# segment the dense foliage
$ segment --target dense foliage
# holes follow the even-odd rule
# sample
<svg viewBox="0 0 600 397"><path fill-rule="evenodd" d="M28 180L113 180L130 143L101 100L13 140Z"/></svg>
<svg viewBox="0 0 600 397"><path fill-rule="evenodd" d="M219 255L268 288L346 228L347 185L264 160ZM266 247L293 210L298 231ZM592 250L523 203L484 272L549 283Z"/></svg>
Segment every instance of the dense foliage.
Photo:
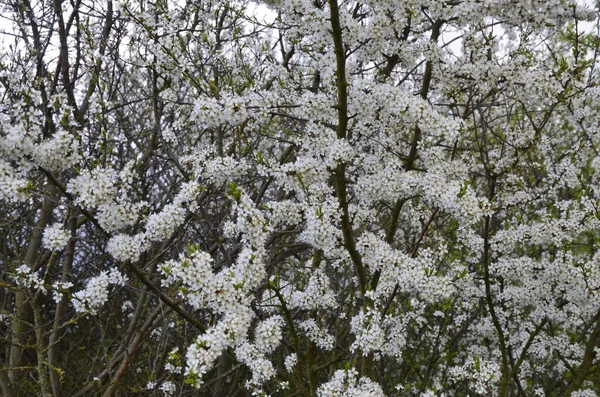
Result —
<svg viewBox="0 0 600 397"><path fill-rule="evenodd" d="M3 31L0 36L0 382L3 396L169 395L244 396L595 396L600 390L600 133L598 61L599 39L598 8L568 0L276 0L259 4L243 1L211 0L6 0L0 5Z"/></svg>

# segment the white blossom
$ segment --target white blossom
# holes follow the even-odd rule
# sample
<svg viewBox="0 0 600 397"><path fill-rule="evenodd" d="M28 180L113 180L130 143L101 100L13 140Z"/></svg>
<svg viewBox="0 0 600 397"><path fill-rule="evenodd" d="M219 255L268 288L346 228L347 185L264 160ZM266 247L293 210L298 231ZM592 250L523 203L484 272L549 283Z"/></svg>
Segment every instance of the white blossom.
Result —
<svg viewBox="0 0 600 397"><path fill-rule="evenodd" d="M112 285L124 286L127 280L116 268L113 268L108 271L103 271L97 276L90 278L87 282L85 289L79 291L73 294L73 298L72 303L76 311L80 313L87 312L91 314L96 314L97 310L108 300L109 286Z"/></svg>
<svg viewBox="0 0 600 397"><path fill-rule="evenodd" d="M54 251L58 251L63 249L69 241L70 237L70 233L66 230L64 230L61 224L56 223L45 227L43 235L43 245L46 249Z"/></svg>
<svg viewBox="0 0 600 397"><path fill-rule="evenodd" d="M383 397L385 396L379 385L375 383L368 378L364 377L358 377L358 372L353 368L346 370L340 370L336 371L331 379L326 383L320 386L316 393L320 397Z"/></svg>
<svg viewBox="0 0 600 397"><path fill-rule="evenodd" d="M287 371L291 373L294 369L297 363L297 354L295 353L291 353L290 355L286 356L284 363L284 365Z"/></svg>
<svg viewBox="0 0 600 397"><path fill-rule="evenodd" d="M177 389L176 384L171 381L165 381L160 385L160 389L165 396L172 396L176 393Z"/></svg>

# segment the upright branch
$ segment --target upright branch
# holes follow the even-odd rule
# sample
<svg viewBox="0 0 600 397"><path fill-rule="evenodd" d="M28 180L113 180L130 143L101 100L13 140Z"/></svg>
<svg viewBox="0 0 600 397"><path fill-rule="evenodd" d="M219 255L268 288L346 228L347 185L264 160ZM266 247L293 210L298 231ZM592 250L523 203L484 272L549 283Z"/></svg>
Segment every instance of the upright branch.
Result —
<svg viewBox="0 0 600 397"><path fill-rule="evenodd" d="M348 128L348 84L346 78L346 55L344 45L338 5L337 0L329 0L331 27L331 31L333 39L336 64L336 80L338 101L336 105L338 117L338 124L336 130L338 139L351 139L351 132ZM361 256L356 249L355 239L353 229L348 210L348 198L346 174L346 165L340 161L335 170L335 179L336 195L342 212L341 219L341 224L345 247L349 254L353 263L359 282L360 290L363 295L366 291L367 277L365 269L363 265Z"/></svg>

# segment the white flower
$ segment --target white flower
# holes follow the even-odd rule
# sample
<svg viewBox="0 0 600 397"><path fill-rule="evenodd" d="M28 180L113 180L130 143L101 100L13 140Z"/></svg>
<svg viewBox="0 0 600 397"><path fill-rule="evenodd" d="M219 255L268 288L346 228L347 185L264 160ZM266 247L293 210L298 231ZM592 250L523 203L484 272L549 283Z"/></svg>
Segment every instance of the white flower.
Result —
<svg viewBox="0 0 600 397"><path fill-rule="evenodd" d="M351 323L351 331L357 337L351 346L351 351L361 350L365 356L372 351L380 351L384 345L385 341L385 333L380 325L380 315L374 310L370 309L366 312L361 312L352 318Z"/></svg>
<svg viewBox="0 0 600 397"><path fill-rule="evenodd" d="M300 328L306 332L308 337L318 346L323 349L328 350L333 349L335 341L334 337L328 334L327 331L319 327L314 319L309 319L300 323Z"/></svg>
<svg viewBox="0 0 600 397"><path fill-rule="evenodd" d="M284 365L287 371L291 373L297 363L297 355L296 353L292 353L286 357L284 361Z"/></svg>
<svg viewBox="0 0 600 397"><path fill-rule="evenodd" d="M69 182L67 187L69 192L77 196L76 202L86 206L94 207L104 203L109 203L112 199L116 197L118 190L116 184L118 180L118 173L112 168L102 168L98 167L90 171L85 171Z"/></svg>
<svg viewBox="0 0 600 397"><path fill-rule="evenodd" d="M9 201L24 201L28 196L24 193L28 185L27 180L21 178L13 167L7 162L0 158L0 201L4 200Z"/></svg>
<svg viewBox="0 0 600 397"><path fill-rule="evenodd" d="M281 324L283 323L283 319L279 316L273 316L261 322L257 327L255 331L255 344L259 351L266 353L271 353L280 344L282 337Z"/></svg>
<svg viewBox="0 0 600 397"><path fill-rule="evenodd" d="M272 362L268 360L260 350L255 345L245 342L236 348L236 358L247 365L252 372L252 378L248 384L249 388L259 388L261 384L269 380L275 376L276 372Z"/></svg>
<svg viewBox="0 0 600 397"><path fill-rule="evenodd" d="M23 286L37 291L46 292L46 287L44 284L44 280L39 276L40 272L32 272L29 266L24 264L16 269L16 281L17 285Z"/></svg>
<svg viewBox="0 0 600 397"><path fill-rule="evenodd" d="M570 397L597 397L597 395L593 390L587 389L582 390L576 391L570 394Z"/></svg>
<svg viewBox="0 0 600 397"><path fill-rule="evenodd" d="M117 234L109 240L106 248L109 253L116 259L120 261L128 261L126 260L136 261L142 253L146 250L149 245L148 241L143 234L132 236L121 234Z"/></svg>
<svg viewBox="0 0 600 397"><path fill-rule="evenodd" d="M52 285L52 289L53 299L56 303L60 302L60 301L64 295L64 292L73 286L74 285L70 282L56 282Z"/></svg>
<svg viewBox="0 0 600 397"><path fill-rule="evenodd" d="M294 291L290 299L291 307L297 307L308 310L323 309L331 309L336 307L335 296L331 288L328 276L320 269L316 269L310 276L308 283L304 291Z"/></svg>
<svg viewBox="0 0 600 397"><path fill-rule="evenodd" d="M173 396L177 389L175 383L174 383L170 381L165 381L167 382L162 383L160 387L160 389L166 397L167 396Z"/></svg>
<svg viewBox="0 0 600 397"><path fill-rule="evenodd" d="M380 386L368 378L364 377L358 378L358 371L354 368L347 370L337 370L330 381L320 386L317 391L317 396L320 397L386 397L385 396Z"/></svg>
<svg viewBox="0 0 600 397"><path fill-rule="evenodd" d="M126 279L116 268L112 268L110 272L104 271L97 276L90 278L85 288L84 289L73 294L73 305L76 311L80 313L85 311L95 314L100 307L108 300L108 289L109 285L114 284L124 286Z"/></svg>
<svg viewBox="0 0 600 397"><path fill-rule="evenodd" d="M499 364L491 361L483 361L476 357L474 358L469 358L464 365L450 368L449 372L451 377L456 380L469 380L469 384L471 389L478 394L493 395L496 390L496 385L500 378L500 368Z"/></svg>
<svg viewBox="0 0 600 397"><path fill-rule="evenodd" d="M66 245L70 238L70 233L62 228L60 224L56 223L48 226L44 229L42 243L44 247L49 250L56 251L62 250Z"/></svg>

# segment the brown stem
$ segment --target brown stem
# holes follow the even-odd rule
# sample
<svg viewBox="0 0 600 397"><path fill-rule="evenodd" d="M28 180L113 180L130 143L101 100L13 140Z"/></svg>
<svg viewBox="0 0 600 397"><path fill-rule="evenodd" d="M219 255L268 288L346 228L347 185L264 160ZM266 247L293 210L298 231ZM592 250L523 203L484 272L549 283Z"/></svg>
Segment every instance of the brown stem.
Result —
<svg viewBox="0 0 600 397"><path fill-rule="evenodd" d="M58 343L60 336L60 330L65 320L68 302L67 296L63 295L57 305L54 318L53 328L49 338L48 361L51 367L50 374L50 379L54 396L59 397L63 395L62 390L60 374L54 369L58 367L57 359L59 356L59 348ZM75 236L77 228L77 216L72 215L69 221L69 225L71 234L71 238L65 248L62 260L62 267L61 282L66 283L70 281L76 241Z"/></svg>
<svg viewBox="0 0 600 397"><path fill-rule="evenodd" d="M32 324L32 316L30 303L26 295L25 291L20 290L15 293L15 312L12 325L11 334L11 340L12 344L10 354L9 367L14 369L9 370L8 376L14 385L18 385L23 372L17 369L23 367L23 350L22 346L28 344L29 333L27 331L27 323ZM50 221L55 204L54 198L57 192L55 186L51 184L47 184L45 188L45 195L42 205L41 214L31 235L27 251L25 255L24 262L32 271L36 271L36 265L41 248L43 231Z"/></svg>
<svg viewBox="0 0 600 397"><path fill-rule="evenodd" d="M336 131L338 139L350 139L351 134L348 130L348 99L346 75L346 59L343 41L339 12L339 8L336 0L329 0L330 15L336 62L336 77L338 100L336 107L338 115L338 125ZM349 215L348 207L347 184L345 172L346 168L345 164L340 162L335 169L335 182L336 194L342 213L341 222L344 244L352 260L359 282L361 294L364 296L366 289L367 279L361 256L356 249L352 225Z"/></svg>
<svg viewBox="0 0 600 397"><path fill-rule="evenodd" d="M129 345L126 351L119 367L109 386L102 395L104 397L111 397L115 395L121 379L125 374L131 363L131 359L139 349L141 343L148 333L148 332L155 322L158 316L162 313L163 316L169 312L169 310L165 311L162 307L158 306L137 333Z"/></svg>
<svg viewBox="0 0 600 397"><path fill-rule="evenodd" d="M584 355L582 361L575 374L574 378L568 388L566 395L570 395L581 388L585 380L589 373L597 354L595 350L600 341L600 310L594 318L595 326L589 337L588 342L586 343Z"/></svg>
<svg viewBox="0 0 600 397"><path fill-rule="evenodd" d="M485 216L484 229L484 248L483 257L485 292L485 298L492 321L493 326L496 330L500 347L502 368L501 366L501 379L500 383L499 396L503 397L507 395L510 386L511 374L512 373L510 363L509 354L503 329L496 311L496 307L494 301L491 287L490 264L491 260L490 245L491 221L491 216ZM495 182L494 178L490 176L490 181L489 196L490 202L495 194Z"/></svg>

